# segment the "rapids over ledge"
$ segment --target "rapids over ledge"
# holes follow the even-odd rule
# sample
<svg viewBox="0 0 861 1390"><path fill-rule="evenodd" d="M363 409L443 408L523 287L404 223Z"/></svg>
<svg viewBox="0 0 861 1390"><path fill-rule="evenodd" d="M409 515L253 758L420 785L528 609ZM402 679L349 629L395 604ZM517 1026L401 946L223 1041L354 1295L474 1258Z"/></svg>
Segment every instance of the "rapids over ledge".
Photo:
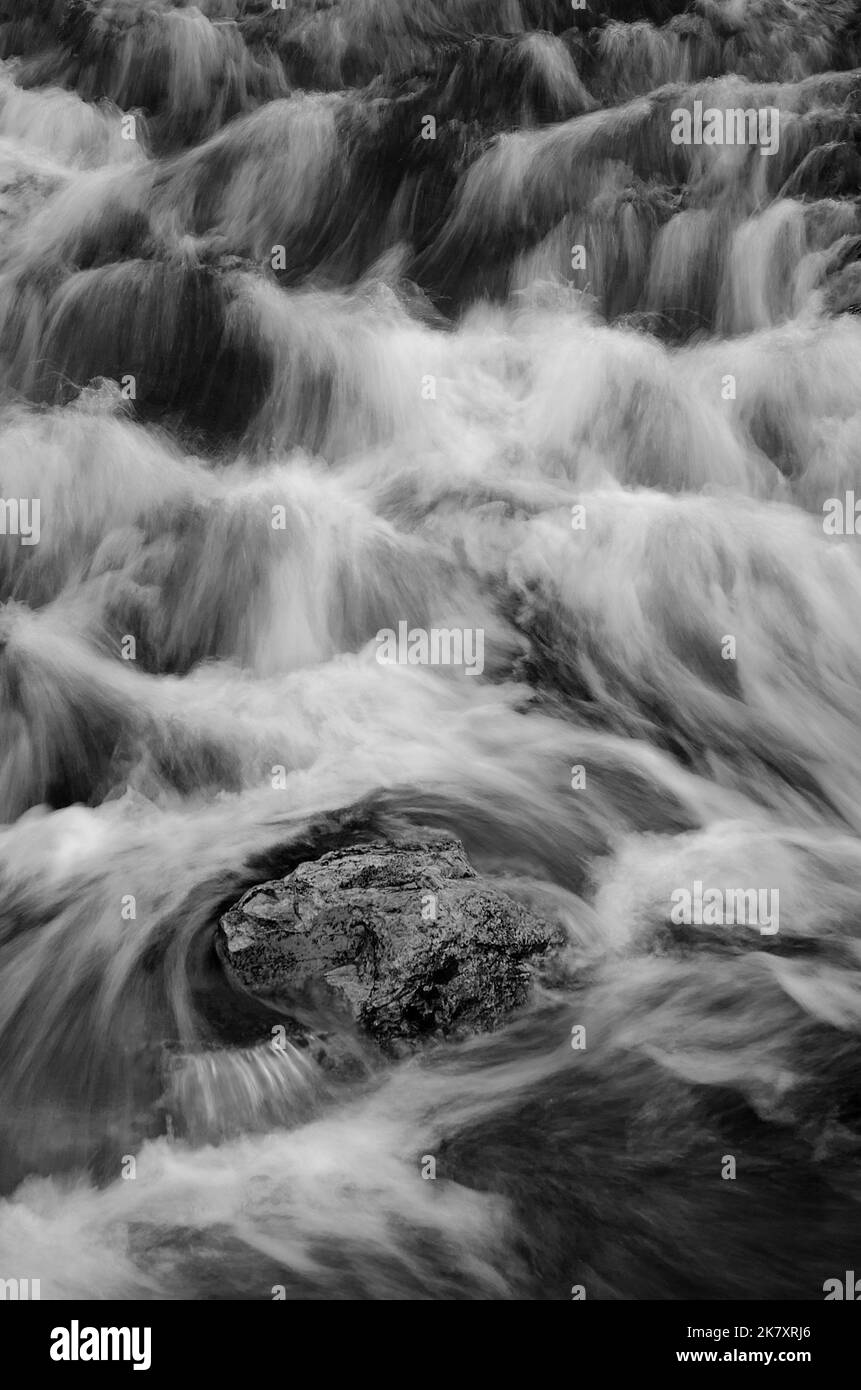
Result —
<svg viewBox="0 0 861 1390"><path fill-rule="evenodd" d="M615 0L577 10L564 0L289 0L282 10L255 0L0 0L0 497L40 500L39 544L0 534L0 1277L40 1278L43 1299L265 1299L476 1299L661 1298L821 1299L824 1280L857 1265L861 1176L861 541L823 528L825 502L861 489L861 20L854 0ZM212 948L218 917L250 887L355 839L407 834L418 826L456 834L477 870L563 931L574 988L545 989L503 1030L385 1064L359 1041L352 1075L329 1074L301 1047L270 1047L272 1016L227 989ZM780 930L670 928L671 893L692 883L780 890ZM778 150L672 144L671 112L694 103L779 110ZM400 623L484 633L482 673L377 661L375 635Z"/></svg>

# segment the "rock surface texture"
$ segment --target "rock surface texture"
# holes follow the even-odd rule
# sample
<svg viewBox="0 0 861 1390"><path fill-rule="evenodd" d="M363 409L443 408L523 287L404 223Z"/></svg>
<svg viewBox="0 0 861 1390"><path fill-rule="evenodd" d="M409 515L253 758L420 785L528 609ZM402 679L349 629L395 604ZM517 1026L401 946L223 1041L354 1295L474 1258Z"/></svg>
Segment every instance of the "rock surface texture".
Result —
<svg viewBox="0 0 861 1390"><path fill-rule="evenodd" d="M533 963L561 943L561 933L473 871L460 842L448 836L407 843L371 843L338 850L300 866L285 878L255 886L221 919L216 939L217 951L229 975L251 992L286 1003L323 990L349 1012L359 1025L381 1043L490 1031L527 998Z"/></svg>

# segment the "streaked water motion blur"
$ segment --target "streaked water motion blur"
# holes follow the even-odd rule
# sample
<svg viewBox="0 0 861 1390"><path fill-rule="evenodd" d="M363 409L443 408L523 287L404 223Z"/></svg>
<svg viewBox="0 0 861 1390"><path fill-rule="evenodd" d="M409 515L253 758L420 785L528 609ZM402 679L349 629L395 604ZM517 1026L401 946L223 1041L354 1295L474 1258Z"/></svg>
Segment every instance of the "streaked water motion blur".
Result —
<svg viewBox="0 0 861 1390"><path fill-rule="evenodd" d="M252 0L0 0L0 496L39 500L39 542L0 534L0 1276L40 1278L43 1298L287 1298L564 1299L580 1284L589 1298L821 1298L824 1280L858 1264L861 1125L861 540L824 527L826 501L861 495L861 23L854 0L615 0L575 10L566 0L288 0L283 9ZM328 1070L312 1048L270 1046L271 1015L228 991L211 948L218 915L249 886L352 838L412 827L443 827L462 837L474 865L564 927L572 987L547 990L502 1032L386 1064L355 1038L351 1068ZM780 890L780 933L743 925L672 930L670 895L694 883ZM484 631L484 673L378 664L374 635L399 623ZM672 111L695 104L779 111L779 149L671 142ZM422 1155L436 1156L437 1180L422 1180Z"/></svg>

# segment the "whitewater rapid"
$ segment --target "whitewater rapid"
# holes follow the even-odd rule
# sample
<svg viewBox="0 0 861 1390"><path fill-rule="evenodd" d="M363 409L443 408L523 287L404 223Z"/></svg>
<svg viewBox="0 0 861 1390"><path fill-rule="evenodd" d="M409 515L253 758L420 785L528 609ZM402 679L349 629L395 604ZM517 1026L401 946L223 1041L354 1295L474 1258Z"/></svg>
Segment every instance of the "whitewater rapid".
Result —
<svg viewBox="0 0 861 1390"><path fill-rule="evenodd" d="M861 320L856 311L859 189L815 185L827 160L859 138L861 37L850 29L853 8L758 0L616 7L594 35L564 5L343 2L324 13L296 5L282 36L277 13L238 3L148 4L101 4L102 28L56 4L31 21L20 5L0 4L0 495L41 500L39 545L0 536L0 1277L40 1278L43 1298L566 1298L580 1284L590 1298L811 1297L857 1257L861 955L861 555L854 537L825 533L823 503L861 486ZM355 835L397 832L413 824L460 835L475 866L564 928L575 990L547 990L503 1033L385 1065L357 1038L351 1079L332 1077L306 1051L272 1049L267 1011L230 998L211 952L217 916L247 888ZM780 890L779 939L740 925L676 940L667 925L670 894L693 880ZM704 96L713 104L775 104L783 121L779 153L671 145L671 108ZM399 622L484 632L484 673L379 664L374 637ZM417 147L424 110L439 121L435 149ZM737 1181L720 1180L724 1155L738 1157ZM587 1050L571 1050L572 1025L586 1026Z"/></svg>

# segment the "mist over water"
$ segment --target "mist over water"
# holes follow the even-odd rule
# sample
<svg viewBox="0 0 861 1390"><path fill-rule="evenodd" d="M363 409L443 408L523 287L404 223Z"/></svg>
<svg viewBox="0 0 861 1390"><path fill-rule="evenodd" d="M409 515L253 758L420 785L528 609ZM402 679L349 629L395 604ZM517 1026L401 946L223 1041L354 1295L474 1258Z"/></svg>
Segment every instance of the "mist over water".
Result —
<svg viewBox="0 0 861 1390"><path fill-rule="evenodd" d="M342 0L332 5L142 0L0 0L0 497L40 500L39 543L0 536L0 1277L40 1278L43 1298L288 1299L567 1299L576 1284L592 1299L821 1299L823 1281L858 1265L861 1127L861 541L823 525L825 503L861 490L861 28L854 0L613 0L578 11L563 0ZM279 1015L229 990L212 950L218 916L250 886L338 846L427 825L460 835L476 868L565 930L567 975L499 1033L387 1063L356 1036L340 1039L350 1066L327 1068L320 1049L270 1042ZM409 625L484 632L484 670L379 664L376 633ZM673 110L775 107L780 147L673 144ZM694 886L779 891L779 926L671 923L672 893Z"/></svg>

